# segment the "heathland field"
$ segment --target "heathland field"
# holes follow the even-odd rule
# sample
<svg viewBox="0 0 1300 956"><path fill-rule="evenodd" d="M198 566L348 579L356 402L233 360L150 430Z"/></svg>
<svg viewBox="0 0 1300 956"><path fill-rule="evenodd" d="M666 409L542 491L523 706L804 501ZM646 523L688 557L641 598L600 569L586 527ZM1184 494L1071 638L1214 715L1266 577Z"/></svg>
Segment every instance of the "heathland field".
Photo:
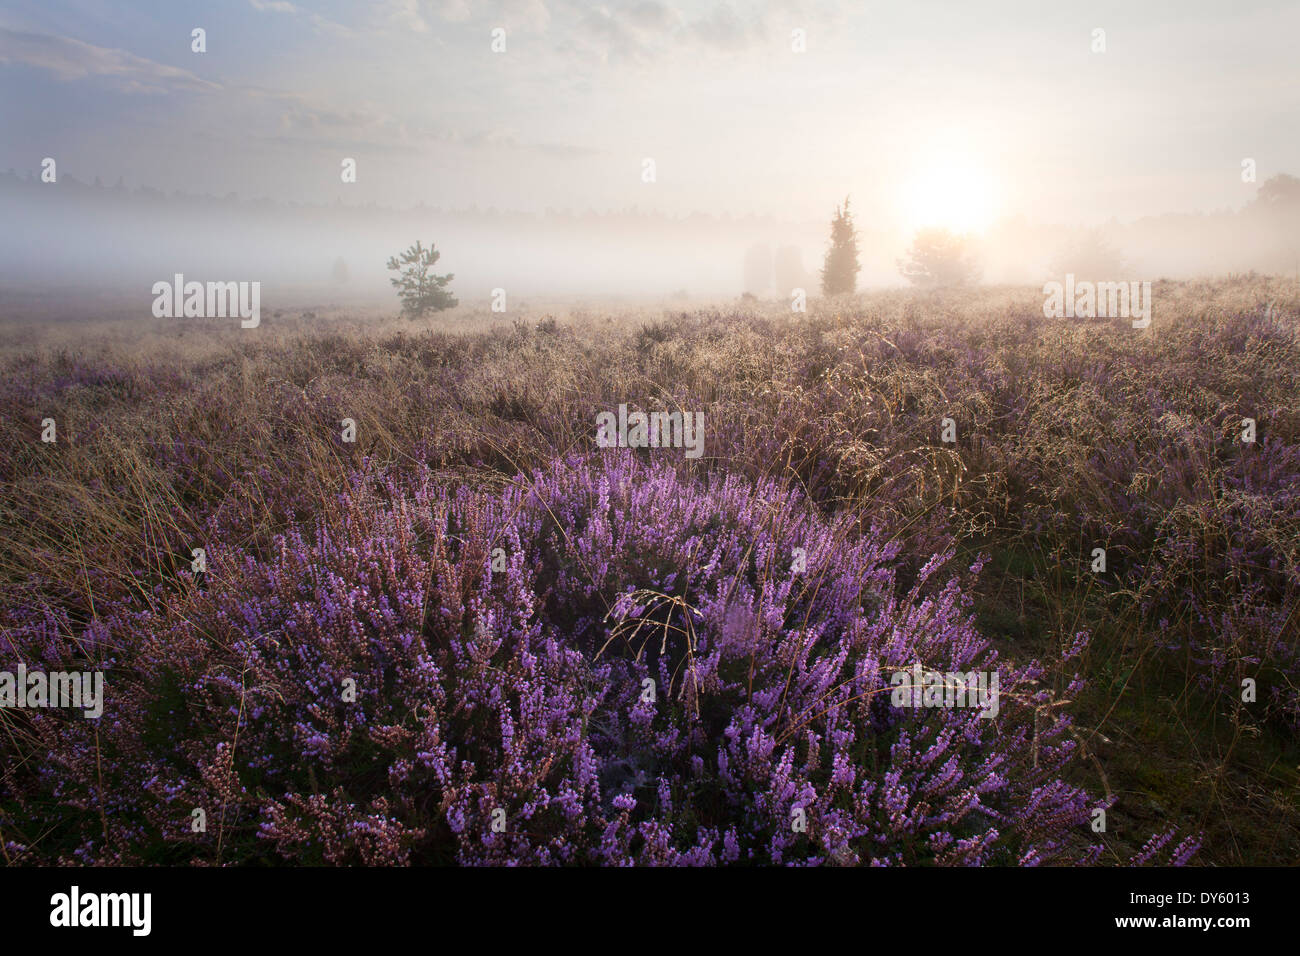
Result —
<svg viewBox="0 0 1300 956"><path fill-rule="evenodd" d="M1300 858L1300 294L1292 281L1155 282L1150 328L1121 319L1045 319L1039 289L999 289L929 296L898 292L811 303L803 316L763 302L669 311L541 311L496 324L459 310L427 323L330 315L270 317L256 330L205 319L10 327L4 347L0 428L0 656L35 671L103 673L102 716L41 707L0 709L0 845L7 863L623 863L1293 863ZM682 413L700 447L599 447L597 420L618 410ZM898 694L898 674L976 675L994 707Z"/></svg>

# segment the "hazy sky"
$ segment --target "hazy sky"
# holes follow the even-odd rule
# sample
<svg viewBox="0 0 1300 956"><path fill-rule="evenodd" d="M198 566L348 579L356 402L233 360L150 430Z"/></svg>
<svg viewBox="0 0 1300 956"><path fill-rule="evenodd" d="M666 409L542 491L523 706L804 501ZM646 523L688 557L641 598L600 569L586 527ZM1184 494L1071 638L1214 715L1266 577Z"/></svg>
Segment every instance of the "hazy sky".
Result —
<svg viewBox="0 0 1300 956"><path fill-rule="evenodd" d="M837 199L851 192L862 227L910 228L930 220L975 230L1006 214L1069 223L1242 206L1257 188L1240 180L1242 158L1257 159L1259 182L1278 172L1300 173L1300 4L1293 2L1043 2L758 3L397 0L368 3L229 0L218 3L7 0L0 14L0 166L35 172L46 155L79 179L288 200L541 210L627 208L825 220ZM340 183L342 158L358 161L358 183ZM192 28L206 29L207 53L191 53ZM490 49L495 27L505 28L505 53ZM657 182L642 182L644 159L654 159ZM792 51L793 30L805 30L806 53ZM1105 30L1105 53L1091 52L1095 28Z"/></svg>

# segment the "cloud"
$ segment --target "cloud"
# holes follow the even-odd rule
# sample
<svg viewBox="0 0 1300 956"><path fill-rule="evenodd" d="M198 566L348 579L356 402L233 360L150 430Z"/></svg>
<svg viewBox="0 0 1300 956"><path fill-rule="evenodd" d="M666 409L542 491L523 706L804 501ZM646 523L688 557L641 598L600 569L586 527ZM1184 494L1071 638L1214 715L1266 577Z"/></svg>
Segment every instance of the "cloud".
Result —
<svg viewBox="0 0 1300 956"><path fill-rule="evenodd" d="M252 8L260 12L272 12L298 14L303 11L298 7L286 0L248 0Z"/></svg>
<svg viewBox="0 0 1300 956"><path fill-rule="evenodd" d="M681 14L658 0L645 0L630 7L626 14L628 22L637 29L665 33L681 21Z"/></svg>
<svg viewBox="0 0 1300 956"><path fill-rule="evenodd" d="M444 0L440 5L440 14L442 19L452 22L461 22L470 19L471 11L465 0Z"/></svg>
<svg viewBox="0 0 1300 956"><path fill-rule="evenodd" d="M318 29L345 36L353 35L353 31L346 27L317 14L309 12L287 0L249 0L250 6L258 12L288 14L296 16L303 15Z"/></svg>
<svg viewBox="0 0 1300 956"><path fill-rule="evenodd" d="M439 138L449 142L459 143L467 147L488 149L502 151L518 151L559 158L572 158L599 154L604 151L588 147L548 142L521 142L511 135L484 131L479 131L466 136L455 134L444 135Z"/></svg>
<svg viewBox="0 0 1300 956"><path fill-rule="evenodd" d="M278 110L273 119L274 128L258 138L273 142L379 151L397 149L405 151L440 146L492 153L524 153L553 158L574 158L599 154L605 151L591 147L546 141L522 141L510 134L483 130L465 133L436 124L407 122L372 105L350 110L340 110L322 106L301 95L255 87L234 87L250 99L264 101Z"/></svg>
<svg viewBox="0 0 1300 956"><path fill-rule="evenodd" d="M681 13L656 0L647 0L630 8L613 11L606 6L595 7L587 11L577 22L577 35L581 41L586 41L603 63L612 59L645 63L656 58L671 44L685 26L685 19Z"/></svg>
<svg viewBox="0 0 1300 956"><path fill-rule="evenodd" d="M543 0L504 0L497 18L505 25L512 28L521 28L541 32L546 31L551 21L551 14Z"/></svg>
<svg viewBox="0 0 1300 956"><path fill-rule="evenodd" d="M544 0L504 0L494 5L492 10L485 12L481 6L477 10L466 0L388 0L382 11L381 19L402 29L417 33L429 33L434 21L460 24L474 19L491 25L545 32L551 21L551 14Z"/></svg>
<svg viewBox="0 0 1300 956"><path fill-rule="evenodd" d="M421 34L429 32L430 27L423 10L420 0L390 0L385 8L385 18L404 30Z"/></svg>
<svg viewBox="0 0 1300 956"><path fill-rule="evenodd" d="M49 71L61 80L68 81L93 77L104 78L125 92L165 93L174 91L209 92L221 90L221 85L204 79L186 70L142 58L123 50L95 46L69 37L15 31L0 27L0 63L25 65Z"/></svg>
<svg viewBox="0 0 1300 956"><path fill-rule="evenodd" d="M766 37L765 25L761 19L747 19L738 14L734 8L727 3L716 7L706 16L690 23L690 33L704 45L729 52L741 51L759 43Z"/></svg>
<svg viewBox="0 0 1300 956"><path fill-rule="evenodd" d="M327 137L355 135L360 138L372 137L387 130L398 131L401 123L389 114L369 106L348 110L325 106L301 94L252 86L238 86L231 89L250 101L267 104L270 108L262 117L275 124L279 131L306 134L320 134Z"/></svg>
<svg viewBox="0 0 1300 956"><path fill-rule="evenodd" d="M698 15L689 14L679 7L661 0L640 0L624 7L596 6L586 9L576 22L579 45L585 45L600 61L627 60L643 63L676 55L690 55L705 50L740 53L766 42L773 11L768 5L758 5L743 13L730 3L717 3Z"/></svg>

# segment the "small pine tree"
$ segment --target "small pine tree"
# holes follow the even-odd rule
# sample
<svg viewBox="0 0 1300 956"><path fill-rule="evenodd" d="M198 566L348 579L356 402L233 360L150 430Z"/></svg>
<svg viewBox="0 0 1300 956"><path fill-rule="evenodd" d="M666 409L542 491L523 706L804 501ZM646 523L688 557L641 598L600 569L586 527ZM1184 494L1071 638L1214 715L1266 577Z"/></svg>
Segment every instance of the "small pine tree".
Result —
<svg viewBox="0 0 1300 956"><path fill-rule="evenodd" d="M417 318L431 311L440 311L457 306L458 302L445 287L454 278L453 274L439 276L429 271L441 256L432 243L426 250L418 239L415 244L397 257L390 257L387 266L389 270L399 271L399 276L390 279L403 304L403 313L410 318Z"/></svg>
<svg viewBox="0 0 1300 956"><path fill-rule="evenodd" d="M823 295L832 296L855 292L857 275L861 268L859 263L856 232L849 209L849 200L847 196L843 208L837 206L831 225L831 244L826 254L824 266L821 272L821 280Z"/></svg>

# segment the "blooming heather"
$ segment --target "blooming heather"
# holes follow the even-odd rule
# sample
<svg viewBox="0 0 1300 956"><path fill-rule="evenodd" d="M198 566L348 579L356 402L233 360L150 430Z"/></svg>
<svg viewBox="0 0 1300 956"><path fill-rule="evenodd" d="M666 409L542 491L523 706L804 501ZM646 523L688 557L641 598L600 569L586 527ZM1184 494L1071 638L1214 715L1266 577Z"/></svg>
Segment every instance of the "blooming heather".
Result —
<svg viewBox="0 0 1300 956"><path fill-rule="evenodd" d="M1075 752L1068 719L1039 681L1042 666L1001 661L976 631L958 581L941 577L953 555L934 555L905 588L890 569L899 547L844 520L826 521L790 488L715 474L696 479L623 450L562 459L497 493L360 472L325 520L281 535L261 558L224 544L211 547L206 585L158 595L148 609L124 609L105 625L116 639L104 650L114 692L98 725L35 717L33 731L51 751L24 795L56 824L61 857L87 862L188 861L192 862L640 864L980 864L1096 860L1087 824L1098 801L1060 777ZM891 707L887 675L916 663L940 671L998 670L1002 705L993 721L972 710ZM11 852L41 858L51 847L12 841ZM505 571L492 571L489 554L498 546L508 555ZM795 547L807 554L803 571L790 570ZM34 621L25 633L35 650L41 630ZM196 808L207 816L204 832L191 826Z"/></svg>

